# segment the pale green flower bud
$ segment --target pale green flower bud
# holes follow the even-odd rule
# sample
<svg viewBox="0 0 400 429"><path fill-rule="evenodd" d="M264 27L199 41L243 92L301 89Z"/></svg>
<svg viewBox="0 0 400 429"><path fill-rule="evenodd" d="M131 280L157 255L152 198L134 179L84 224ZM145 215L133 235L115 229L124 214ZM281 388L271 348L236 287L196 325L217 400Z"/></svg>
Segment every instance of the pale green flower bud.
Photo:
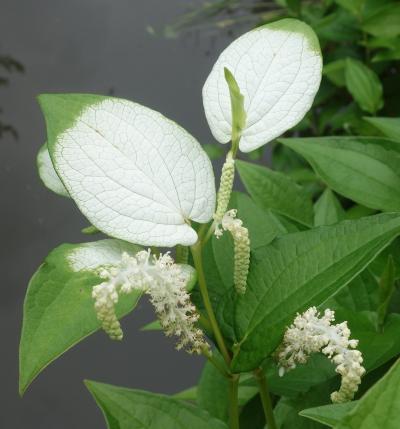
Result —
<svg viewBox="0 0 400 429"><path fill-rule="evenodd" d="M235 163L231 152L228 152L225 163L222 168L221 178L220 185L217 197L217 209L214 215L214 220L217 224L221 223L223 217L227 210L229 203L230 197L232 192L235 170Z"/></svg>
<svg viewBox="0 0 400 429"><path fill-rule="evenodd" d="M221 221L222 229L221 231L218 224L214 234L218 237L222 235L222 231L223 230L227 230L231 233L234 243L234 282L236 290L239 294L244 294L246 290L247 280L250 262L250 241L248 231L248 229L244 227L242 221L236 218L237 210L233 209L225 213Z"/></svg>

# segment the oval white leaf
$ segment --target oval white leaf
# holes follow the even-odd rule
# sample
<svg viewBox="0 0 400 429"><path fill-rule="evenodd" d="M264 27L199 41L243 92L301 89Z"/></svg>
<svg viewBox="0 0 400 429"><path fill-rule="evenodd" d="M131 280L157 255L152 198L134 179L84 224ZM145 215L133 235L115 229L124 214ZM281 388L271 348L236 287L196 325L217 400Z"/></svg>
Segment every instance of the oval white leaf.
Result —
<svg viewBox="0 0 400 429"><path fill-rule="evenodd" d="M203 88L203 100L206 117L214 137L223 144L231 141L232 120L230 94L224 75L225 67L233 74L244 97L244 106L247 118L239 146L241 151L248 152L257 148L279 136L299 122L310 108L320 84L322 68L322 60L318 40L314 32L306 23L293 19L284 19L255 29L243 35L228 46L222 53L216 62Z"/></svg>
<svg viewBox="0 0 400 429"><path fill-rule="evenodd" d="M69 197L68 191L65 188L63 184L57 174L53 166L47 147L47 143L44 143L39 150L36 161L37 161L37 165L39 176L46 187L60 196Z"/></svg>
<svg viewBox="0 0 400 429"><path fill-rule="evenodd" d="M100 230L114 237L143 245L172 246L177 244L190 245L196 243L197 235L190 225L190 219L203 224L211 219L215 206L215 185L211 162L197 141L185 130L159 113L138 104L117 98L78 94L58 95L40 95L40 103L47 121L49 151L55 168L69 193L89 221Z"/></svg>

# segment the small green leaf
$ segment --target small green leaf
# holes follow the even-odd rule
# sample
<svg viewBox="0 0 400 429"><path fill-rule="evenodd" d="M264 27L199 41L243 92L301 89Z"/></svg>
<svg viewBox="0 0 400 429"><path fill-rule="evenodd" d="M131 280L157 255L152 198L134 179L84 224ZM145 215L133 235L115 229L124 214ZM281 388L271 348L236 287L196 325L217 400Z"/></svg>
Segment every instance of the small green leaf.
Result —
<svg viewBox="0 0 400 429"><path fill-rule="evenodd" d="M323 70L323 75L327 77L334 84L339 87L344 87L346 83L345 72L346 64L346 60L340 59L342 60L336 60L324 65Z"/></svg>
<svg viewBox="0 0 400 429"><path fill-rule="evenodd" d="M109 429L175 429L179 428L202 429L206 428L211 429L227 429L227 425L223 422L211 417L206 411L180 400L163 395L142 391L113 386L91 381L86 381L85 384L102 410Z"/></svg>
<svg viewBox="0 0 400 429"><path fill-rule="evenodd" d="M313 210L311 198L305 190L286 175L258 165L242 161L236 161L236 165L241 179L252 198L259 206L265 209L270 209L276 212L307 226L313 225Z"/></svg>
<svg viewBox="0 0 400 429"><path fill-rule="evenodd" d="M81 230L82 233L88 235L94 235L99 233L102 232L95 227L96 226L91 225L86 227Z"/></svg>
<svg viewBox="0 0 400 429"><path fill-rule="evenodd" d="M141 328L141 331L162 331L163 329L158 319L145 325Z"/></svg>
<svg viewBox="0 0 400 429"><path fill-rule="evenodd" d="M362 26L363 30L375 36L380 37L386 37L393 38L400 35L400 4L393 2L395 3L390 3L380 8L374 13L367 17L364 21Z"/></svg>
<svg viewBox="0 0 400 429"><path fill-rule="evenodd" d="M198 390L197 386L193 386L193 387L186 389L175 394L172 396L176 399L184 400L185 401L196 402L197 398L197 390Z"/></svg>
<svg viewBox="0 0 400 429"><path fill-rule="evenodd" d="M398 360L383 378L376 383L358 402L356 406L343 418L340 424L335 427L338 429L375 429L379 428L390 429L398 429L399 425L400 405L400 360Z"/></svg>
<svg viewBox="0 0 400 429"><path fill-rule="evenodd" d="M348 58L346 61L345 75L346 87L362 110L366 111L372 114L374 114L383 107L384 102L383 99L383 92L382 85L377 74L372 70L361 62L354 59Z"/></svg>
<svg viewBox="0 0 400 429"><path fill-rule="evenodd" d="M207 154L211 160L214 160L222 158L224 156L225 152L224 148L217 144L203 144L202 147Z"/></svg>
<svg viewBox="0 0 400 429"><path fill-rule="evenodd" d="M378 117L373 118L371 117L365 117L363 118L383 133L385 136L398 142L400 142L400 118Z"/></svg>
<svg viewBox="0 0 400 429"><path fill-rule="evenodd" d="M326 188L317 201L314 205L315 216L314 219L314 226L330 225L338 222L344 219L345 213L339 201L334 194L329 188Z"/></svg>
<svg viewBox="0 0 400 429"><path fill-rule="evenodd" d="M103 266L112 264L120 260L122 252L136 253L140 247L119 240L107 239L95 242L76 244L64 244L58 247L51 252L33 276L29 284L24 305L23 325L20 346L20 393L22 394L33 380L46 366L81 340L99 329L101 325L97 318L91 293L93 286L103 281L98 274L98 269ZM141 295L140 291L127 295L122 295L115 310L119 318L130 312L136 305Z"/></svg>
<svg viewBox="0 0 400 429"><path fill-rule="evenodd" d="M226 296L221 317L225 324L234 326L234 336L231 340L235 344L234 349L235 353L232 366L235 371L248 371L253 369L276 348L280 341L285 328L293 319L296 313L300 312L313 305L319 305L347 284L371 262L400 232L400 214L382 214L354 221L343 221L333 226L319 227L312 230L286 235L275 240L264 249L264 258L251 264L246 294L240 297L230 295Z"/></svg>
<svg viewBox="0 0 400 429"><path fill-rule="evenodd" d="M333 427L339 423L344 417L348 413L357 405L358 401L353 401L345 403L337 404L332 404L311 408L303 410L299 414L302 416L321 423L326 425L330 427Z"/></svg>
<svg viewBox="0 0 400 429"><path fill-rule="evenodd" d="M370 208L388 211L400 211L400 159L397 150L390 150L389 147L397 148L397 143L376 137L319 137L317 138L302 138L280 139L279 141L304 157L311 165L318 176L332 189L345 197Z"/></svg>
<svg viewBox="0 0 400 429"><path fill-rule="evenodd" d="M238 145L241 135L241 133L244 128L246 124L246 113L244 109L244 97L240 90L235 78L229 69L225 67L224 72L225 79L228 85L229 89L231 104L232 126L232 143L236 149Z"/></svg>
<svg viewBox="0 0 400 429"><path fill-rule="evenodd" d="M69 193L65 188L62 182L58 176L53 166L48 150L47 143L46 143L41 146L37 155L37 166L39 175L44 185L49 189L59 195L65 197L70 197Z"/></svg>

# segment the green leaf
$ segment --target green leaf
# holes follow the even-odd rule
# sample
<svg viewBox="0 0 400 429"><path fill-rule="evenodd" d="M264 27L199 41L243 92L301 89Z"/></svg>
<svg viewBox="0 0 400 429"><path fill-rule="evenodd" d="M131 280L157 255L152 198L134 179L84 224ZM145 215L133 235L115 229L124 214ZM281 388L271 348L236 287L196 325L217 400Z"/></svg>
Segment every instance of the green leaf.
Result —
<svg viewBox="0 0 400 429"><path fill-rule="evenodd" d="M231 104L232 126L232 133L231 137L233 145L237 148L241 135L242 131L246 124L246 113L244 107L244 97L240 90L240 89L235 78L231 72L228 68L224 67L224 73L225 79L228 85L229 89Z"/></svg>
<svg viewBox="0 0 400 429"><path fill-rule="evenodd" d="M361 62L355 59L347 58L346 61L345 75L346 87L362 110L366 111L372 114L374 114L383 107L384 102L383 99L383 92L382 85L376 73Z"/></svg>
<svg viewBox="0 0 400 429"><path fill-rule="evenodd" d="M163 329L158 319L145 325L141 328L141 331L162 331Z"/></svg>
<svg viewBox="0 0 400 429"><path fill-rule="evenodd" d="M375 36L380 37L387 37L392 38L400 35L400 4L396 3L391 3L379 9L374 13L369 16L364 21L362 26L363 30Z"/></svg>
<svg viewBox="0 0 400 429"><path fill-rule="evenodd" d="M50 363L77 343L100 328L101 324L97 319L91 294L93 286L103 281L98 274L98 269L103 266L113 264L120 259L122 252L136 253L140 247L119 240L107 239L95 242L76 244L64 244L58 247L51 252L33 276L29 284L24 304L23 324L20 347L20 373L19 386L21 395L37 375ZM122 295L116 308L116 313L119 318L130 312L136 305L140 297L140 291L127 295Z"/></svg>
<svg viewBox="0 0 400 429"><path fill-rule="evenodd" d="M234 355L232 367L236 371L248 371L253 369L278 346L285 328L293 319L296 313L303 311L313 305L319 305L347 284L371 262L400 232L400 214L382 214L354 221L343 221L333 226L319 227L312 230L286 235L275 240L264 249L264 258L251 264L246 294L240 297L229 295L222 307L220 316L226 324L234 326Z"/></svg>
<svg viewBox="0 0 400 429"><path fill-rule="evenodd" d="M346 286L324 303L323 307L335 310L339 308L343 308L351 310L355 312L366 311L375 311L378 304L378 295L379 287L376 279L369 269L369 267L356 277ZM377 257L379 258L387 249L387 248Z"/></svg>
<svg viewBox="0 0 400 429"><path fill-rule="evenodd" d="M332 189L345 197L370 208L388 211L400 211L400 157L395 151L388 148L397 146L397 144L381 138L365 137L319 137L317 138L302 138L280 139L279 141L304 157L311 165L318 176Z"/></svg>
<svg viewBox="0 0 400 429"><path fill-rule="evenodd" d="M86 381L85 384L102 410L109 429L175 429L179 428L202 429L206 427L210 429L227 429L227 425L223 422L211 417L206 411L180 400L163 395L142 391L113 386L91 381Z"/></svg>
<svg viewBox="0 0 400 429"><path fill-rule="evenodd" d="M377 311L378 315L378 325L383 326L387 313L391 298L395 289L395 267L393 257L389 254L385 268L380 279L379 286L379 303Z"/></svg>
<svg viewBox="0 0 400 429"><path fill-rule="evenodd" d="M88 235L94 235L102 232L95 227L96 226L90 225L81 230L82 233Z"/></svg>
<svg viewBox="0 0 400 429"><path fill-rule="evenodd" d="M324 424L330 427L333 427L339 423L344 417L348 413L357 405L358 401L351 401L351 402L336 404L332 404L311 408L303 410L299 414L310 419Z"/></svg>
<svg viewBox="0 0 400 429"><path fill-rule="evenodd" d="M341 60L336 60L324 65L323 70L323 75L327 77L334 84L339 87L344 87L346 82L345 73L346 64L346 60L340 59Z"/></svg>
<svg viewBox="0 0 400 429"><path fill-rule="evenodd" d="M400 142L400 118L395 118L377 117L373 118L369 117L365 117L363 118L383 133L385 136L398 142Z"/></svg>
<svg viewBox="0 0 400 429"><path fill-rule="evenodd" d="M202 147L207 154L211 160L214 160L222 158L224 156L225 152L224 148L217 144L203 144Z"/></svg>
<svg viewBox="0 0 400 429"><path fill-rule="evenodd" d="M172 396L176 399L184 400L185 401L196 402L197 398L197 390L198 390L197 386L193 386L193 387L186 389L175 394Z"/></svg>
<svg viewBox="0 0 400 429"><path fill-rule="evenodd" d="M249 163L242 161L236 161L236 165L242 181L247 190L257 204L264 209L270 209L276 212L307 226L313 225L313 209L311 199L307 192L286 175L255 164Z"/></svg>
<svg viewBox="0 0 400 429"><path fill-rule="evenodd" d="M326 188L315 204L314 207L315 214L314 221L314 225L317 226L328 225L336 223L344 219L345 213L339 201L334 194L329 188Z"/></svg>
<svg viewBox="0 0 400 429"><path fill-rule="evenodd" d="M392 367L385 376L372 387L368 391L358 402L356 406L345 416L340 424L335 427L338 429L375 429L380 427L386 429L398 429L399 425L400 405L400 359Z"/></svg>
<svg viewBox="0 0 400 429"><path fill-rule="evenodd" d="M64 197L70 197L69 193L65 188L62 182L58 176L53 166L48 150L47 143L45 143L40 148L36 159L39 176L46 187L57 194Z"/></svg>

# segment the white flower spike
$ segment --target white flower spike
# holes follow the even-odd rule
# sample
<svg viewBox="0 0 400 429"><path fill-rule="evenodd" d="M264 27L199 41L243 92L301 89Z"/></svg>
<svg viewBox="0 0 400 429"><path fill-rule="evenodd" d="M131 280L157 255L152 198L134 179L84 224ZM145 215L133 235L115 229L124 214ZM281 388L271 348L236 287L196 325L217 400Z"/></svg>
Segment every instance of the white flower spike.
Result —
<svg viewBox="0 0 400 429"><path fill-rule="evenodd" d="M285 19L259 27L243 35L234 41L222 52L205 83L203 90L203 101L206 117L214 137L223 144L231 141L232 122L231 99L224 72L225 67L232 73L244 98L244 110L246 114L246 120L239 145L240 151L249 152L269 142L297 124L304 116L310 108L320 84L322 69L322 59L318 40L313 30L306 23L293 19Z"/></svg>
<svg viewBox="0 0 400 429"><path fill-rule="evenodd" d="M234 243L234 282L236 290L239 294L244 294L246 290L248 271L249 273L250 257L250 241L248 231L248 229L243 226L243 222L239 219L236 218L237 210L233 209L226 212L221 221L221 224L217 224L214 233L218 239L223 233L223 231L228 231L231 233Z"/></svg>
<svg viewBox="0 0 400 429"><path fill-rule="evenodd" d="M358 350L354 350L358 344L357 340L349 339L351 334L346 322L334 325L334 311L326 309L322 318L315 307L311 307L304 313L296 317L293 324L289 327L285 333L283 341L277 352L280 367L278 372L282 376L286 372L296 367L297 363L306 363L311 353L323 352L336 366L336 372L340 374L342 378L340 390L331 394L332 402L340 403L352 400L365 371L362 365L363 360L361 354Z"/></svg>
<svg viewBox="0 0 400 429"><path fill-rule="evenodd" d="M139 251L135 256L131 256L126 253L123 254L120 263L108 269L104 269L99 273L106 281L94 287L92 294L95 301L95 309L104 329L112 339L122 340L122 330L116 317L114 308L120 293L127 294L135 290L140 290L148 294L167 336L175 335L179 337L177 349L185 348L189 352L198 354L209 347L202 331L195 326L199 316L194 305L190 302L190 297L185 288L191 273L183 268L188 266L176 265L168 253L156 257L151 255L149 251Z"/></svg>
<svg viewBox="0 0 400 429"><path fill-rule="evenodd" d="M197 141L185 130L159 113L136 103L111 97L79 94L53 95L40 95L39 100L46 119L48 135L48 147L54 167L69 194L92 225L108 235L138 244L159 246L192 245L197 241L197 234L190 224L191 220L204 224L211 219L215 208L215 185L211 162Z"/></svg>

